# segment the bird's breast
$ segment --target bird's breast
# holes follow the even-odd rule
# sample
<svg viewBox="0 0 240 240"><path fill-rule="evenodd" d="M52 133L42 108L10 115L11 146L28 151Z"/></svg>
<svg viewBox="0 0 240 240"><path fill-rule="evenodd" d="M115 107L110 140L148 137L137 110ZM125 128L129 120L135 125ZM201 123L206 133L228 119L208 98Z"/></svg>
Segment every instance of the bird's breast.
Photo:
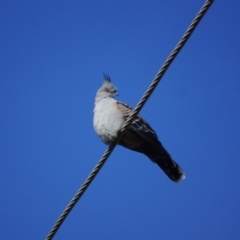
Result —
<svg viewBox="0 0 240 240"><path fill-rule="evenodd" d="M118 134L118 133L125 121L124 117L121 113L117 108L117 106L115 100L113 101L100 101L96 103L94 111L94 120L93 122L95 131L100 138L101 138L103 142L107 144L111 144L116 138Z"/></svg>

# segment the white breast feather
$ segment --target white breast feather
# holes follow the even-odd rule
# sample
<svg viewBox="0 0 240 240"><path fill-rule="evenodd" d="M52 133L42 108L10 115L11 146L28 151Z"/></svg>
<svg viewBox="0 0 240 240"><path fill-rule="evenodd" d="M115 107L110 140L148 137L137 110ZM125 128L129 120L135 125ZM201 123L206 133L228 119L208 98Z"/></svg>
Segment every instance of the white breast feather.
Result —
<svg viewBox="0 0 240 240"><path fill-rule="evenodd" d="M115 100L111 98L108 98L100 100L95 104L94 115L94 127L95 131L97 134L102 140L104 143L108 144L112 143L115 139L117 137L118 133L125 121L125 120L122 113L118 109L116 104L116 100Z"/></svg>

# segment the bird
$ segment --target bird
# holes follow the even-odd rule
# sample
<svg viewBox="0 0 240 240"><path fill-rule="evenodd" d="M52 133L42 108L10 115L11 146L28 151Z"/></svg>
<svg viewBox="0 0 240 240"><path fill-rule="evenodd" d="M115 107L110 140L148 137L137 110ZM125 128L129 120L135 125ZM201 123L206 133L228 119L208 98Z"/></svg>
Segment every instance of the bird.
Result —
<svg viewBox="0 0 240 240"><path fill-rule="evenodd" d="M146 155L152 162L156 163L171 180L175 182L180 182L185 179L185 174L181 167L175 162L159 140L156 133L147 121L143 119L140 115L137 115L118 144L126 148ZM113 98L118 95L117 87L113 84L109 75L104 74L104 80L102 86L98 90L96 94L95 101L93 123L94 129L96 133L105 144L110 145L117 139L119 131L131 113L133 109L128 105Z"/></svg>

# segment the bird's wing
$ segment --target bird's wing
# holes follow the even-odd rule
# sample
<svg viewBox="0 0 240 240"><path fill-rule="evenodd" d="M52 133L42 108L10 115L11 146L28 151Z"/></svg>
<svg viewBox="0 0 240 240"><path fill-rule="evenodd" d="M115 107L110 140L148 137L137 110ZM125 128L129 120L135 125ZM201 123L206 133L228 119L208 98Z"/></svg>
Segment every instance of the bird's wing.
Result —
<svg viewBox="0 0 240 240"><path fill-rule="evenodd" d="M169 178L176 182L182 181L185 177L183 170L179 166L171 157L167 151L162 145L157 136L155 132L147 122L139 115L133 120L133 121L128 130L130 133L129 135L127 131L127 139L123 137L123 141L124 142L120 141L120 145L121 145L135 151L140 152L146 155L162 169L166 174ZM122 113L126 120L132 112L132 108L125 104L117 101L117 107Z"/></svg>
<svg viewBox="0 0 240 240"><path fill-rule="evenodd" d="M131 124L130 129L134 131L139 137L143 138L148 141L154 144L156 144L156 140L158 140L157 134L156 133L148 123L148 122L143 119L140 115L137 115ZM117 106L123 114L126 121L128 117L129 117L133 109L129 106L126 104L121 102L117 102Z"/></svg>

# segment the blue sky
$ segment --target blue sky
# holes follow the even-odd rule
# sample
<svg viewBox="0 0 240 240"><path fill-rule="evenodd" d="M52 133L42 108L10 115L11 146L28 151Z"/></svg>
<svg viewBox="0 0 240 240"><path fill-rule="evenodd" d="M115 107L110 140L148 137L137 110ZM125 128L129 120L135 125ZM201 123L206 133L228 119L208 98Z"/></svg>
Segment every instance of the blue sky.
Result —
<svg viewBox="0 0 240 240"><path fill-rule="evenodd" d="M95 1L22 1L2 0L0 10L1 33L0 44L0 142L0 187L1 191L0 206L1 223L0 230L2 239L44 239L59 216L105 151L106 147L95 134L92 122L95 93L102 83L102 73L107 71L120 92L118 99L134 107L204 2L187 0L157 1ZM173 63L141 113L156 131L162 143L184 170L187 178L179 185L169 180L161 170L143 155L117 147L91 185L65 221L54 239L63 240L67 239L106 240L136 239L140 240L237 239L239 235L240 211L239 177L240 159L240 56L239 11L240 3L236 0L224 1L215 1L184 48Z"/></svg>

